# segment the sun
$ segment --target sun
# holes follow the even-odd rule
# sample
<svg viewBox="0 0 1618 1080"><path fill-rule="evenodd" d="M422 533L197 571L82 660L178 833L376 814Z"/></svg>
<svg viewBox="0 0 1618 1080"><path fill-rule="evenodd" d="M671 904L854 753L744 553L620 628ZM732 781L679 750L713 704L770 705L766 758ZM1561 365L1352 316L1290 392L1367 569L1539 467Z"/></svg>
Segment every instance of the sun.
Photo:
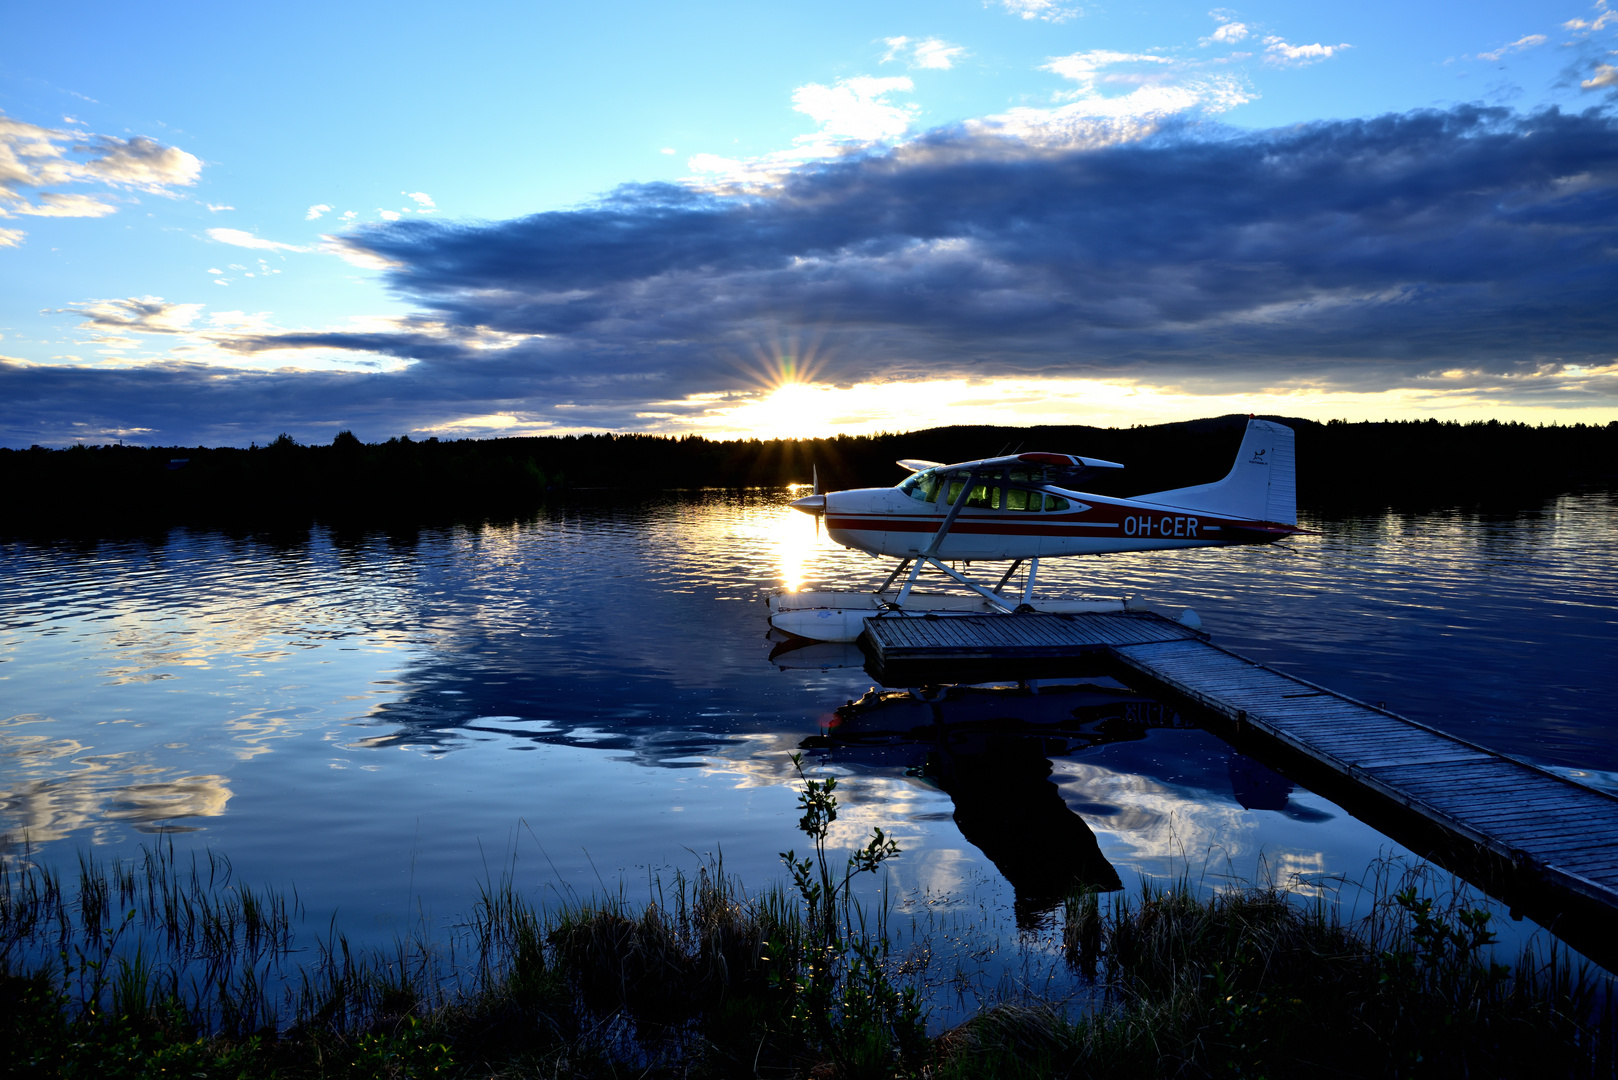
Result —
<svg viewBox="0 0 1618 1080"><path fill-rule="evenodd" d="M824 434L831 426L832 419L840 410L839 398L833 387L803 382L789 381L780 384L766 394L736 408L727 418L728 423L738 429L766 433L767 437L802 438Z"/></svg>

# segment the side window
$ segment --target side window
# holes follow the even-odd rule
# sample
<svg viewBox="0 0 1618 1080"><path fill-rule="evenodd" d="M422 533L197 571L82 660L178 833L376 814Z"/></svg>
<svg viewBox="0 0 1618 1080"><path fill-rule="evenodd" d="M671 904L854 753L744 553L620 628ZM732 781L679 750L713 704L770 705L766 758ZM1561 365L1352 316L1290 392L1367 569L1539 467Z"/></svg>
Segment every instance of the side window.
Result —
<svg viewBox="0 0 1618 1080"><path fill-rule="evenodd" d="M1041 499L1039 493L1032 493L1020 488L1006 488L1004 502L1005 509L1013 511L1027 511L1040 509Z"/></svg>
<svg viewBox="0 0 1618 1080"><path fill-rule="evenodd" d="M974 483L965 500L964 507L982 509L991 508L991 488L985 483ZM950 481L945 499L945 506L952 505L961 495L964 478L955 478Z"/></svg>
<svg viewBox="0 0 1618 1080"><path fill-rule="evenodd" d="M1070 506L1069 502L1065 499L1048 494L1044 495L1044 510L1048 512L1053 511L1063 511L1068 510Z"/></svg>

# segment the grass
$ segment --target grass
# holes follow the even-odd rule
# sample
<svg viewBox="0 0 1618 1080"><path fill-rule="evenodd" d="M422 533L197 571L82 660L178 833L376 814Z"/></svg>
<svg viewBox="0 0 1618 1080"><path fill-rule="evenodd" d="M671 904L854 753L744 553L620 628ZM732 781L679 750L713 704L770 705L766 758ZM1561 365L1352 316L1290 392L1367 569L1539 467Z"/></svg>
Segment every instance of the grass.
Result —
<svg viewBox="0 0 1618 1080"><path fill-rule="evenodd" d="M638 905L617 894L542 911L525 902L509 875L485 884L469 918L439 935L404 939L388 952L359 952L333 931L307 948L295 939L299 902L243 887L218 855L180 859L169 845L145 850L135 862L82 863L67 882L43 868L0 869L0 1066L8 1075L79 1077L920 1077L1613 1076L1616 1025L1610 985L1556 952L1508 966L1492 960L1487 914L1456 902L1442 908L1406 882L1386 882L1367 916L1347 923L1337 907L1264 887L1205 894L1187 882L1145 885L1136 895L1075 894L1066 904L1057 950L1080 992L1064 1000L1006 1000L929 1039L915 987L907 984L880 916L867 932L844 887L862 852L834 876L820 842L836 810L831 788L805 784L806 833L818 841L808 863L789 857L800 892L776 886L751 895L717 863L679 876Z"/></svg>

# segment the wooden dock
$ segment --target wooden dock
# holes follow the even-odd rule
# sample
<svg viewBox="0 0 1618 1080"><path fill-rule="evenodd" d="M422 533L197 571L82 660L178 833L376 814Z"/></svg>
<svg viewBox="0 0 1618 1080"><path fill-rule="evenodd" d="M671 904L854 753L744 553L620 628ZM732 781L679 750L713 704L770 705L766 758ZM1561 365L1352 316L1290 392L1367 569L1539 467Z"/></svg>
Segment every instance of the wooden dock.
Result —
<svg viewBox="0 0 1618 1080"><path fill-rule="evenodd" d="M1120 615L1022 615L868 620L862 642L877 668L903 671L1035 658L1047 664L1061 656L1090 666L1104 658L1119 677L1194 704L1222 719L1241 749L1279 748L1290 762L1307 762L1312 779L1327 778L1327 794L1356 814L1355 793L1379 803L1372 823L1423 855L1465 871L1484 867L1482 886L1552 926L1594 959L1612 968L1618 957L1618 937L1608 930L1618 909L1618 798L1211 645L1206 635L1147 612ZM1386 826L1390 807L1421 821L1415 844ZM1572 923L1591 924L1583 934Z"/></svg>
<svg viewBox="0 0 1618 1080"><path fill-rule="evenodd" d="M1208 636L1152 612L1133 612L1121 614L1053 614L957 616L883 617L868 619L861 641L883 668L910 663L958 663L964 661L1016 661L1052 658L1065 659L1122 646L1185 640L1206 640Z"/></svg>

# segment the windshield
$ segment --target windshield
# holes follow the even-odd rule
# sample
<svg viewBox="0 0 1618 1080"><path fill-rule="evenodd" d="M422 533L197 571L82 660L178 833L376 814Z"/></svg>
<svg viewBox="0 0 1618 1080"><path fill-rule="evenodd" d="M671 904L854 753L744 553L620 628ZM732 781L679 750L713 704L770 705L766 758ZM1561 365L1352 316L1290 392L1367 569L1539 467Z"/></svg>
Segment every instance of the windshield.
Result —
<svg viewBox="0 0 1618 1080"><path fill-rule="evenodd" d="M914 499L925 502L931 502L935 500L940 482L940 478L936 469L929 469L914 474L899 484L899 489Z"/></svg>

